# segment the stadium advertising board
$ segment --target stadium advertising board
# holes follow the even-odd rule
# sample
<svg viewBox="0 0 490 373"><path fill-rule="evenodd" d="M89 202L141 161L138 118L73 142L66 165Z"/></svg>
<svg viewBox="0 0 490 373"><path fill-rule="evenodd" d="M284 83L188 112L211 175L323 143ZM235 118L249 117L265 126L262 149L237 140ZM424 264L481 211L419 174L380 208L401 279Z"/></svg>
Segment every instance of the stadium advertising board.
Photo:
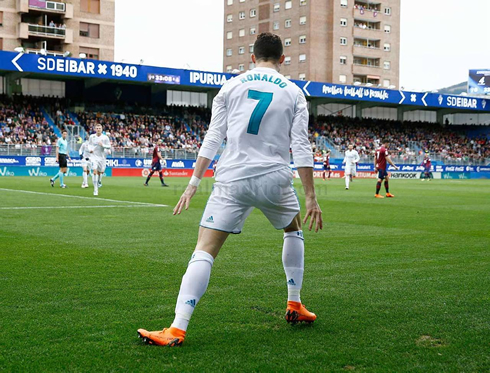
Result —
<svg viewBox="0 0 490 373"><path fill-rule="evenodd" d="M35 167L27 166L0 166L0 177L13 176L20 176L43 177L52 177L59 171L59 167L53 167L39 166ZM82 167L69 167L67 171L67 177L82 177ZM104 176L112 176L112 169L107 168Z"/></svg>
<svg viewBox="0 0 490 373"><path fill-rule="evenodd" d="M109 80L155 84L179 85L193 87L219 88L227 81L236 76L231 74L168 68L120 63L106 61L48 56L0 51L0 70L42 74L57 75L80 78L91 78ZM340 85L311 81L292 81L301 88L306 96L341 99L423 107L444 108L478 111L490 111L490 103L485 99L480 98L443 95L436 93L403 91L361 86ZM239 79L255 79L254 74L246 73L239 75ZM482 81L480 77L476 84ZM489 80L485 78L485 84ZM481 72L486 70L477 70Z"/></svg>
<svg viewBox="0 0 490 373"><path fill-rule="evenodd" d="M490 69L477 69L469 71L468 88L468 93L473 94L490 94Z"/></svg>

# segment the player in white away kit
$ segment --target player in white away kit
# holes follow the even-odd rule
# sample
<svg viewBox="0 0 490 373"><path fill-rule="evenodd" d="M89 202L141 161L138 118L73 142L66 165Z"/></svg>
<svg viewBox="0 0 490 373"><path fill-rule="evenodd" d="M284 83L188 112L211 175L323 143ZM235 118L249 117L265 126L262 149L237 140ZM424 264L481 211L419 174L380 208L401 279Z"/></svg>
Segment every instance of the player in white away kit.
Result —
<svg viewBox="0 0 490 373"><path fill-rule="evenodd" d="M106 135L102 134L102 124L97 124L95 128L96 132L95 134L90 135L89 142L89 151L91 155L90 157L92 166L93 174L94 196L97 196L98 194L99 183L103 174L104 174L106 166L106 150L110 150L111 146L109 138Z"/></svg>
<svg viewBox="0 0 490 373"><path fill-rule="evenodd" d="M358 153L357 151L353 149L353 145L348 145L348 149L345 153L345 157L343 161L344 164L345 162L345 180L346 190L350 189L349 188L350 177L352 176L356 176L356 165L360 158Z"/></svg>
<svg viewBox="0 0 490 373"><path fill-rule="evenodd" d="M213 263L229 233L240 233L246 219L254 208L260 209L276 229L284 229L283 261L288 289L286 320L293 323L302 321L313 322L317 317L301 304L300 293L303 279L304 257L304 244L299 203L292 185L292 173L290 167L290 147L306 194L306 222L310 216L309 230L315 225L315 232L322 228L321 211L316 199L313 180L313 158L308 135L308 118L307 103L301 90L278 72L284 57L281 39L276 35L265 33L259 35L254 45L253 61L258 67L227 82L214 99L210 126L202 145L193 175L188 186L174 209L174 214L180 214L183 208L187 209L200 181L226 136L227 140L226 148L218 163L215 184L201 220L198 241L182 281L175 311L175 319L170 328L155 332L139 329L138 334L146 343L170 346L180 345L184 340L188 324L195 307L207 289Z"/></svg>
<svg viewBox="0 0 490 373"><path fill-rule="evenodd" d="M81 163L83 171L83 177L82 188L88 188L88 176L90 172L91 163L90 160L89 139L86 139L82 144L79 150L80 160L81 158Z"/></svg>

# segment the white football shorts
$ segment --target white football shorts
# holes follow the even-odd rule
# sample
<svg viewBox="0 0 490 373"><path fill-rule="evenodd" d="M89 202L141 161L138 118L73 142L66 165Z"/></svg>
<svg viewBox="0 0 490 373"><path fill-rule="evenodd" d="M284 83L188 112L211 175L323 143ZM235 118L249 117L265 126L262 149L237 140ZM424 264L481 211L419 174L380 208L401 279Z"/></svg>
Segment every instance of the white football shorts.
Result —
<svg viewBox="0 0 490 373"><path fill-rule="evenodd" d="M356 166L355 164L351 165L352 164L346 164L345 169L345 174L348 175L356 176Z"/></svg>
<svg viewBox="0 0 490 373"><path fill-rule="evenodd" d="M91 164L90 157L88 161L87 161L84 157L81 162L81 167L82 165L83 170L87 170L91 168Z"/></svg>
<svg viewBox="0 0 490 373"><path fill-rule="evenodd" d="M292 185L293 175L289 167L267 174L228 183L216 182L213 186L213 190L205 208L200 224L203 227L236 234L240 233L247 218L254 208L258 208L276 229L283 229L288 227L300 210L300 205L296 192Z"/></svg>
<svg viewBox="0 0 490 373"><path fill-rule="evenodd" d="M102 173L105 172L106 164L106 162L104 158L96 157L92 157L91 159L92 169L93 171L97 171Z"/></svg>

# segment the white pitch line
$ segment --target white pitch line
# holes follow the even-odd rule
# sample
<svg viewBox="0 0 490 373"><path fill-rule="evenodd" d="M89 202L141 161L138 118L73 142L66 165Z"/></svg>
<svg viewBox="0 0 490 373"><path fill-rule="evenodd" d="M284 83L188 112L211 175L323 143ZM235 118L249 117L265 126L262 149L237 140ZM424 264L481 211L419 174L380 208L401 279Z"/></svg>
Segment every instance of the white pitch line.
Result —
<svg viewBox="0 0 490 373"><path fill-rule="evenodd" d="M58 194L54 193L37 192L33 191L17 190L12 189L0 188L0 190L11 192L15 192L33 194L53 196L56 196L72 198L87 199L94 201L95 200L99 200L111 202L124 203L129 203L142 205L151 206L168 207L168 205L158 204L147 203L141 202L129 201L109 199L96 197L90 197L71 195Z"/></svg>
<svg viewBox="0 0 490 373"><path fill-rule="evenodd" d="M0 207L0 210L18 210L39 209L77 209L100 208L134 208L157 207L161 207L161 205L146 205L148 206L142 205L110 205L102 206L48 206L41 207L43 206L37 207L33 206L27 207Z"/></svg>

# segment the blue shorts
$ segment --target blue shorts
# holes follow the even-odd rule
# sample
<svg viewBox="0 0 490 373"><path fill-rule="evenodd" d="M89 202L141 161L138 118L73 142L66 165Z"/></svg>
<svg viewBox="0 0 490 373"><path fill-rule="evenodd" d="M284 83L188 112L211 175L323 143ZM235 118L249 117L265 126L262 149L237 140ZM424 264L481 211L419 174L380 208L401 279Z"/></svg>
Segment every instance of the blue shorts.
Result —
<svg viewBox="0 0 490 373"><path fill-rule="evenodd" d="M425 168L425 173L430 173L430 166L429 168Z"/></svg>
<svg viewBox="0 0 490 373"><path fill-rule="evenodd" d="M159 161L152 163L151 168L152 171L161 171L162 169L162 167L160 161Z"/></svg>
<svg viewBox="0 0 490 373"><path fill-rule="evenodd" d="M383 170L379 169L378 172L378 178L383 180L384 179L388 176L387 170Z"/></svg>

